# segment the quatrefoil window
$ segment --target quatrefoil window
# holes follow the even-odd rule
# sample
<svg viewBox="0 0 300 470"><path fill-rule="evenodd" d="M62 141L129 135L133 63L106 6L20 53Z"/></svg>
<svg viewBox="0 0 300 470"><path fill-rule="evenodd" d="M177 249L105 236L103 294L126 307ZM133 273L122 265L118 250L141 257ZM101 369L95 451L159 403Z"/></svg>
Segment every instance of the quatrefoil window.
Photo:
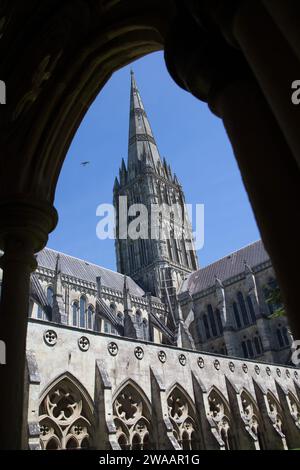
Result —
<svg viewBox="0 0 300 470"><path fill-rule="evenodd" d="M44 334L44 339L45 343L49 346L54 346L57 342L57 333L53 330L46 330Z"/></svg>
<svg viewBox="0 0 300 470"><path fill-rule="evenodd" d="M116 343L112 342L111 343L110 342L108 346L108 350L110 354L110 355L115 356L118 354L118 345Z"/></svg>
<svg viewBox="0 0 300 470"><path fill-rule="evenodd" d="M88 350L90 346L90 342L88 338L84 336L83 336L79 338L78 343L79 349L82 351L86 351Z"/></svg>
<svg viewBox="0 0 300 470"><path fill-rule="evenodd" d="M135 355L137 359L142 360L144 356L144 352L142 348L140 347L136 347L134 351Z"/></svg>

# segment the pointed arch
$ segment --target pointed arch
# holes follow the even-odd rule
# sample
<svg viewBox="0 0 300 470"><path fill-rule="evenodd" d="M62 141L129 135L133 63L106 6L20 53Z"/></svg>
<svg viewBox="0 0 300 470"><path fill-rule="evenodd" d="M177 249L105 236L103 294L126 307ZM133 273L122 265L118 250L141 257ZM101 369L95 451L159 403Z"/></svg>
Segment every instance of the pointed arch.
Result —
<svg viewBox="0 0 300 470"><path fill-rule="evenodd" d="M285 424L283 410L279 400L274 394L273 392L268 389L266 395L267 404L268 408L268 413L273 423L274 428L278 431L281 436L285 437Z"/></svg>
<svg viewBox="0 0 300 470"><path fill-rule="evenodd" d="M78 380L68 372L61 374L46 387L41 395L39 410L40 440L42 449L77 449L82 447L82 443L89 446L92 439L94 424L94 408L92 399L86 390Z"/></svg>
<svg viewBox="0 0 300 470"><path fill-rule="evenodd" d="M208 415L214 423L219 436L223 442L225 450L232 450L235 448L234 437L234 429L232 423L232 418L228 401L223 394L217 387L213 385L210 390L207 396L209 409Z"/></svg>
<svg viewBox="0 0 300 470"><path fill-rule="evenodd" d="M199 424L195 405L188 393L177 381L171 386L167 395L168 415L173 428L173 434L178 443L183 450L195 450L200 449L201 443L202 441L200 431L200 426Z"/></svg>
<svg viewBox="0 0 300 470"><path fill-rule="evenodd" d="M145 393L137 383L131 379L127 379L120 384L113 396L113 417L117 432L116 432L118 443L122 449L133 450L154 449L153 441L152 414L151 405Z"/></svg>
<svg viewBox="0 0 300 470"><path fill-rule="evenodd" d="M255 399L252 395L247 389L243 387L240 393L242 409L242 418L245 424L250 431L252 436L254 435L258 442L260 450L265 449L265 440L263 422L259 408L257 403Z"/></svg>

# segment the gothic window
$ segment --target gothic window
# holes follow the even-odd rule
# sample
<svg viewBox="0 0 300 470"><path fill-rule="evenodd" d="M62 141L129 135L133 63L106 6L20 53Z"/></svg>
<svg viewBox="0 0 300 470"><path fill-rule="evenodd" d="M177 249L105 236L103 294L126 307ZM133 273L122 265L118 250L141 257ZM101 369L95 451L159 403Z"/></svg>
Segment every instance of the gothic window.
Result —
<svg viewBox="0 0 300 470"><path fill-rule="evenodd" d="M48 304L49 304L52 309L53 306L53 298L54 292L52 287L48 287L46 292Z"/></svg>
<svg viewBox="0 0 300 470"><path fill-rule="evenodd" d="M206 338L207 340L211 338L208 322L207 316L205 313L203 316L203 322L206 335Z"/></svg>
<svg viewBox="0 0 300 470"><path fill-rule="evenodd" d="M83 394L71 379L65 377L51 387L50 391L44 397L40 406L39 413L40 439L42 450L73 449L78 449L90 447L91 443L91 433L93 417L92 414L92 408Z"/></svg>
<svg viewBox="0 0 300 470"><path fill-rule="evenodd" d="M227 450L233 450L235 446L234 441L232 434L231 417L228 405L226 401L218 391L214 387L208 396L209 412L210 418L214 421L217 430L223 442L224 448Z"/></svg>
<svg viewBox="0 0 300 470"><path fill-rule="evenodd" d="M169 260L173 261L171 260L173 260L171 247L170 240L168 239L166 240L167 244L167 247Z"/></svg>
<svg viewBox="0 0 300 470"><path fill-rule="evenodd" d="M243 294L240 292L238 292L237 296L240 308L242 315L244 326L248 326L250 322L249 321L248 315L244 299Z"/></svg>
<svg viewBox="0 0 300 470"><path fill-rule="evenodd" d="M269 410L269 414L272 420L274 428L281 434L285 435L284 428L284 423L282 411L281 407L279 403L271 393L269 392L267 395L267 401Z"/></svg>
<svg viewBox="0 0 300 470"><path fill-rule="evenodd" d="M73 301L72 309L73 325L74 326L78 326L78 316L79 306L77 301L75 301L74 303Z"/></svg>
<svg viewBox="0 0 300 470"><path fill-rule="evenodd" d="M300 404L298 400L296 399L294 395L289 392L287 399L291 415L298 429L300 429Z"/></svg>
<svg viewBox="0 0 300 470"><path fill-rule="evenodd" d="M207 307L209 320L210 322L211 330L214 337L218 336L215 319L213 310L211 305L209 304Z"/></svg>
<svg viewBox="0 0 300 470"><path fill-rule="evenodd" d="M259 444L260 450L263 450L265 446L264 444L263 431L263 427L262 427L260 414L257 406L255 402L252 398L247 392L243 391L241 394L242 412L242 418L245 423L250 429L256 438Z"/></svg>
<svg viewBox="0 0 300 470"><path fill-rule="evenodd" d="M42 307L39 305L38 304L37 317L39 319L43 319L44 317L44 313Z"/></svg>
<svg viewBox="0 0 300 470"><path fill-rule="evenodd" d="M220 310L218 309L216 309L216 316L219 332L221 336L223 333L223 326L221 316Z"/></svg>
<svg viewBox="0 0 300 470"><path fill-rule="evenodd" d="M85 296L81 296L80 301L80 313L79 317L80 325L78 325L82 328L85 328L86 324L85 324L86 306L86 300Z"/></svg>
<svg viewBox="0 0 300 470"><path fill-rule="evenodd" d="M251 319L252 323L256 323L256 318L254 309L253 304L251 297L251 296L248 295L247 298L247 303L250 314Z"/></svg>
<svg viewBox="0 0 300 470"><path fill-rule="evenodd" d="M246 341L242 341L241 345L242 345L243 356L244 358L248 358L249 356L247 345Z"/></svg>
<svg viewBox="0 0 300 470"><path fill-rule="evenodd" d="M120 391L113 403L114 422L117 430L117 439L120 446L123 450L138 450L153 449L151 415L150 409L142 395L134 385L129 383Z"/></svg>
<svg viewBox="0 0 300 470"><path fill-rule="evenodd" d="M254 344L256 352L256 356L257 354L258 356L262 354L262 350L261 339L257 334L254 338Z"/></svg>
<svg viewBox="0 0 300 470"><path fill-rule="evenodd" d="M290 345L290 341L288 332L287 327L283 327L282 330L283 337L285 345L288 346Z"/></svg>
<svg viewBox="0 0 300 470"><path fill-rule="evenodd" d="M287 328L286 327L279 324L276 331L279 347L282 348L290 345L290 341Z"/></svg>
<svg viewBox="0 0 300 470"><path fill-rule="evenodd" d="M188 266L188 262L186 250L185 243L184 239L181 239L181 249L182 257L182 261L185 266Z"/></svg>
<svg viewBox="0 0 300 470"><path fill-rule="evenodd" d="M143 331L143 338L146 342L148 339L148 323L146 319L144 319L142 323Z"/></svg>
<svg viewBox="0 0 300 470"><path fill-rule="evenodd" d="M137 323L138 323L140 324L142 320L142 314L140 310L137 310L136 313L136 319Z"/></svg>
<svg viewBox="0 0 300 470"><path fill-rule="evenodd" d="M233 309L236 325L239 330L242 327L239 313L238 308L236 302L233 302Z"/></svg>
<svg viewBox="0 0 300 470"><path fill-rule="evenodd" d="M195 450L200 448L200 440L199 427L197 422L196 415L193 405L189 399L179 386L176 386L169 395L167 400L169 417L173 428L173 434L178 443L183 450Z"/></svg>
<svg viewBox="0 0 300 470"><path fill-rule="evenodd" d="M282 334L281 329L282 328L277 328L277 336L279 347L282 348L284 347L284 343Z"/></svg>
<svg viewBox="0 0 300 470"><path fill-rule="evenodd" d="M247 341L247 346L250 359L251 358L255 357L254 356L254 353L251 340L249 338Z"/></svg>
<svg viewBox="0 0 300 470"><path fill-rule="evenodd" d="M124 322L124 314L123 316L122 312L118 312L117 315L119 321L123 326Z"/></svg>
<svg viewBox="0 0 300 470"><path fill-rule="evenodd" d="M88 329L92 330L93 328L93 322L94 314L94 310L92 305L89 305L87 313L87 320L88 326L87 324Z"/></svg>

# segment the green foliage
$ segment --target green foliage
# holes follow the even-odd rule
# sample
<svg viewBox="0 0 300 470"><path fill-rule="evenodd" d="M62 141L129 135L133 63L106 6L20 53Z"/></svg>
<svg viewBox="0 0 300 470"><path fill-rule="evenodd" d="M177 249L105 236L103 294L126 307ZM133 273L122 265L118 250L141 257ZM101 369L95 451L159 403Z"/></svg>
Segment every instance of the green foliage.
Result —
<svg viewBox="0 0 300 470"><path fill-rule="evenodd" d="M269 291L269 295L266 301L269 305L273 307L274 311L273 312L269 317L270 319L272 318L276 318L286 316L286 312L283 303L280 289L279 287L275 287Z"/></svg>

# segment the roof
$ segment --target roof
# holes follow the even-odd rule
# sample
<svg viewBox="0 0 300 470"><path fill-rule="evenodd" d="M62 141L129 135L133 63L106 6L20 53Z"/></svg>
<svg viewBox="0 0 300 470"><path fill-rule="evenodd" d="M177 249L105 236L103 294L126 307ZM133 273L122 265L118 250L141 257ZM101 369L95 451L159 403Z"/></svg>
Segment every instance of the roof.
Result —
<svg viewBox="0 0 300 470"><path fill-rule="evenodd" d="M190 294L193 295L214 286L217 278L223 282L245 272L245 263L252 268L253 268L271 259L265 249L261 240L259 240L201 269L190 274L184 282L181 288L181 292L189 291Z"/></svg>
<svg viewBox="0 0 300 470"><path fill-rule="evenodd" d="M102 286L123 292L124 282L124 275L114 271L102 267L89 262L48 248L45 248L37 254L37 258L38 266L46 268L55 271L58 253L60 257L61 273L87 282L96 283L96 277L101 276ZM130 294L137 296L143 296L144 292L131 278L127 277L129 290Z"/></svg>

